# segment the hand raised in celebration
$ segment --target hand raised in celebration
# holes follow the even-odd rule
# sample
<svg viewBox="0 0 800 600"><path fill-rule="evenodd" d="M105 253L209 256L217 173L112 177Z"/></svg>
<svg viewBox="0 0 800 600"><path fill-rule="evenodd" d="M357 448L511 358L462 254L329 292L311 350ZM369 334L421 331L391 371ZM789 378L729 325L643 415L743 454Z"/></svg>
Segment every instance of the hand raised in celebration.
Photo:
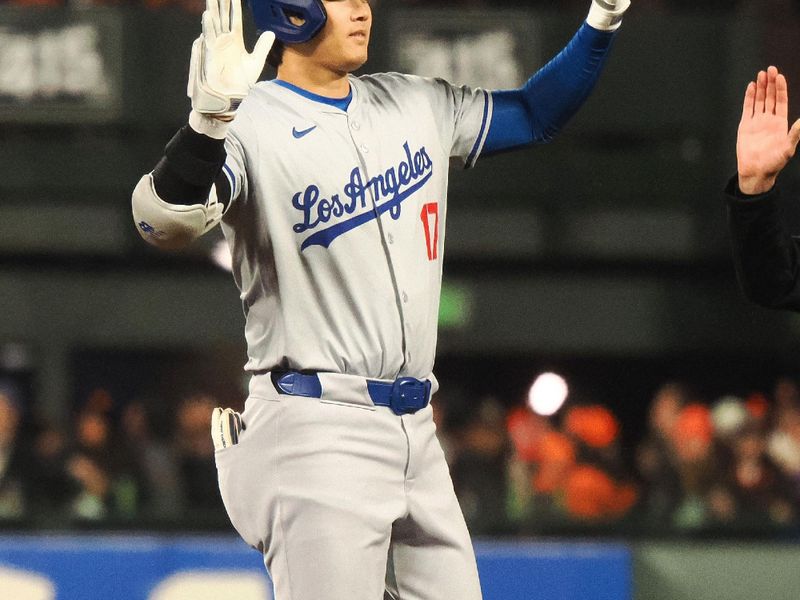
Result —
<svg viewBox="0 0 800 600"><path fill-rule="evenodd" d="M241 102L258 79L275 39L274 33L268 32L261 34L252 53L248 53L244 45L241 0L207 0L202 19L203 33L193 43L187 93L192 101L192 108L199 113L229 121Z"/></svg>
<svg viewBox="0 0 800 600"><path fill-rule="evenodd" d="M749 195L765 194L773 187L778 174L785 166L794 154L800 138L800 120L796 121L790 131L788 127L788 86L785 78L775 66L770 66L767 71L760 71L756 81L749 84L745 94L743 112L738 131L737 152L739 187L742 192Z"/></svg>
<svg viewBox="0 0 800 600"><path fill-rule="evenodd" d="M587 23L596 29L604 31L611 31L615 30L620 26L623 16L630 6L632 0L592 0L588 17L587 18Z"/></svg>

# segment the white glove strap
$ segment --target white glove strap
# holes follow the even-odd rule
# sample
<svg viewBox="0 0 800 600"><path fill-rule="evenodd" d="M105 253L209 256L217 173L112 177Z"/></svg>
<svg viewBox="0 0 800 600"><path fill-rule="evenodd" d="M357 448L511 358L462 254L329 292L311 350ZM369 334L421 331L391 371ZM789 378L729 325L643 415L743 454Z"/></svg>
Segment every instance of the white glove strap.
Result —
<svg viewBox="0 0 800 600"><path fill-rule="evenodd" d="M623 15L630 6L630 0L593 0L586 21L592 28L602 31L615 31L621 24Z"/></svg>
<svg viewBox="0 0 800 600"><path fill-rule="evenodd" d="M232 118L236 110L250 89L241 85L232 85L223 90L216 89L212 83L208 81L205 70L209 61L204 37L201 35L193 44L191 57L189 78L187 86L187 95L191 98L192 108L201 113ZM217 86L221 85L220 77L216 77Z"/></svg>
<svg viewBox="0 0 800 600"><path fill-rule="evenodd" d="M215 139L225 139L230 123L198 112L193 109L190 113L188 122L190 126L194 131Z"/></svg>

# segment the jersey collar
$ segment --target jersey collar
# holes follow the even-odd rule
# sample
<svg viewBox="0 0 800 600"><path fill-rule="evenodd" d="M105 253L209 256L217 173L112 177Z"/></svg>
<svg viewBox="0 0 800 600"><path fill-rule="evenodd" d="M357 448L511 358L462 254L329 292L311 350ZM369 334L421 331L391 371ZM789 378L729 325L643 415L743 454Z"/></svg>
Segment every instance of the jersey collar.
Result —
<svg viewBox="0 0 800 600"><path fill-rule="evenodd" d="M275 78L274 83L299 95L312 101L336 108L346 113L351 104L353 97L353 87L351 82L349 94L344 98L331 98L315 94L292 84Z"/></svg>

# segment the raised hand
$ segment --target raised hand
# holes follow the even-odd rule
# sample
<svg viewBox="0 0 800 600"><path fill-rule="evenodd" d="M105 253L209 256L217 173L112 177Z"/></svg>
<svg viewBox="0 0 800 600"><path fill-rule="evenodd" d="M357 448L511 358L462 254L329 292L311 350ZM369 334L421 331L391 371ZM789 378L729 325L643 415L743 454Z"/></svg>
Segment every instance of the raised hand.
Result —
<svg viewBox="0 0 800 600"><path fill-rule="evenodd" d="M796 121L790 131L788 127L788 86L785 78L773 65L766 71L759 72L756 81L749 84L746 90L741 121L738 129L737 152L739 187L744 194L754 195L766 193L773 187L778 174L785 166L795 153L800 137L800 120Z"/></svg>
<svg viewBox="0 0 800 600"><path fill-rule="evenodd" d="M620 26L623 16L630 6L632 0L592 0L590 7L589 15L586 20L589 25L596 29L606 31L611 31L615 30Z"/></svg>
<svg viewBox="0 0 800 600"><path fill-rule="evenodd" d="M193 43L187 92L192 101L192 108L199 113L225 120L232 119L238 106L258 79L275 39L274 33L268 32L261 34L252 53L248 53L244 45L243 37L241 0L207 0L206 9L202 17L202 33Z"/></svg>

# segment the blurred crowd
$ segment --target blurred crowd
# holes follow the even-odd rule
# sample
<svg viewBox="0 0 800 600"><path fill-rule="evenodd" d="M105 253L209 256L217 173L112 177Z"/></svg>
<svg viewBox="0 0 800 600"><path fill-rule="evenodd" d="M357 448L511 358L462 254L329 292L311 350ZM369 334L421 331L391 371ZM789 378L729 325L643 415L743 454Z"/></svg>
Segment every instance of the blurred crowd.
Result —
<svg viewBox="0 0 800 600"><path fill-rule="evenodd" d="M210 414L219 402L209 394L200 393L189 395L173 406L139 400L118 407L109 393L101 388L93 391L68 424L54 423L36 417L25 419L20 395L13 385L0 384L0 520L50 527L89 525L93 523L122 525L129 524L198 528L217 527L225 523L225 514L217 488L213 445L210 435Z"/></svg>
<svg viewBox="0 0 800 600"><path fill-rule="evenodd" d="M663 385L650 401L648 422L642 431L623 432L620 420L609 407L596 404L567 405L554 416L544 417L522 406L505 411L495 399L484 399L469 421L456 428L448 426L447 406L436 405L439 429L465 516L474 534L553 534L599 532L638 535L758 535L796 532L800 508L800 393L796 382L784 378L769 394L755 393L743 398L728 395L713 402L694 396L687 387L674 382Z"/></svg>
<svg viewBox="0 0 800 600"><path fill-rule="evenodd" d="M712 402L695 396L679 383L664 384L650 400L648 423L639 430L626 432L611 408L597 404L567 404L553 416L543 416L522 405L509 407L493 398L452 401L440 394L434 401L434 417L463 510L472 531L478 535L520 535L608 533L623 535L796 534L800 514L800 390L795 380L781 379L769 393L754 393L746 397L725 396ZM69 423L51 423L27 413L20 391L11 382L0 383L0 524L55 528L84 526L201 529L228 527L217 488L213 445L209 434L211 410L220 402L208 393L189 394L176 403L136 400L119 407L107 391L96 388L79 407Z"/></svg>

